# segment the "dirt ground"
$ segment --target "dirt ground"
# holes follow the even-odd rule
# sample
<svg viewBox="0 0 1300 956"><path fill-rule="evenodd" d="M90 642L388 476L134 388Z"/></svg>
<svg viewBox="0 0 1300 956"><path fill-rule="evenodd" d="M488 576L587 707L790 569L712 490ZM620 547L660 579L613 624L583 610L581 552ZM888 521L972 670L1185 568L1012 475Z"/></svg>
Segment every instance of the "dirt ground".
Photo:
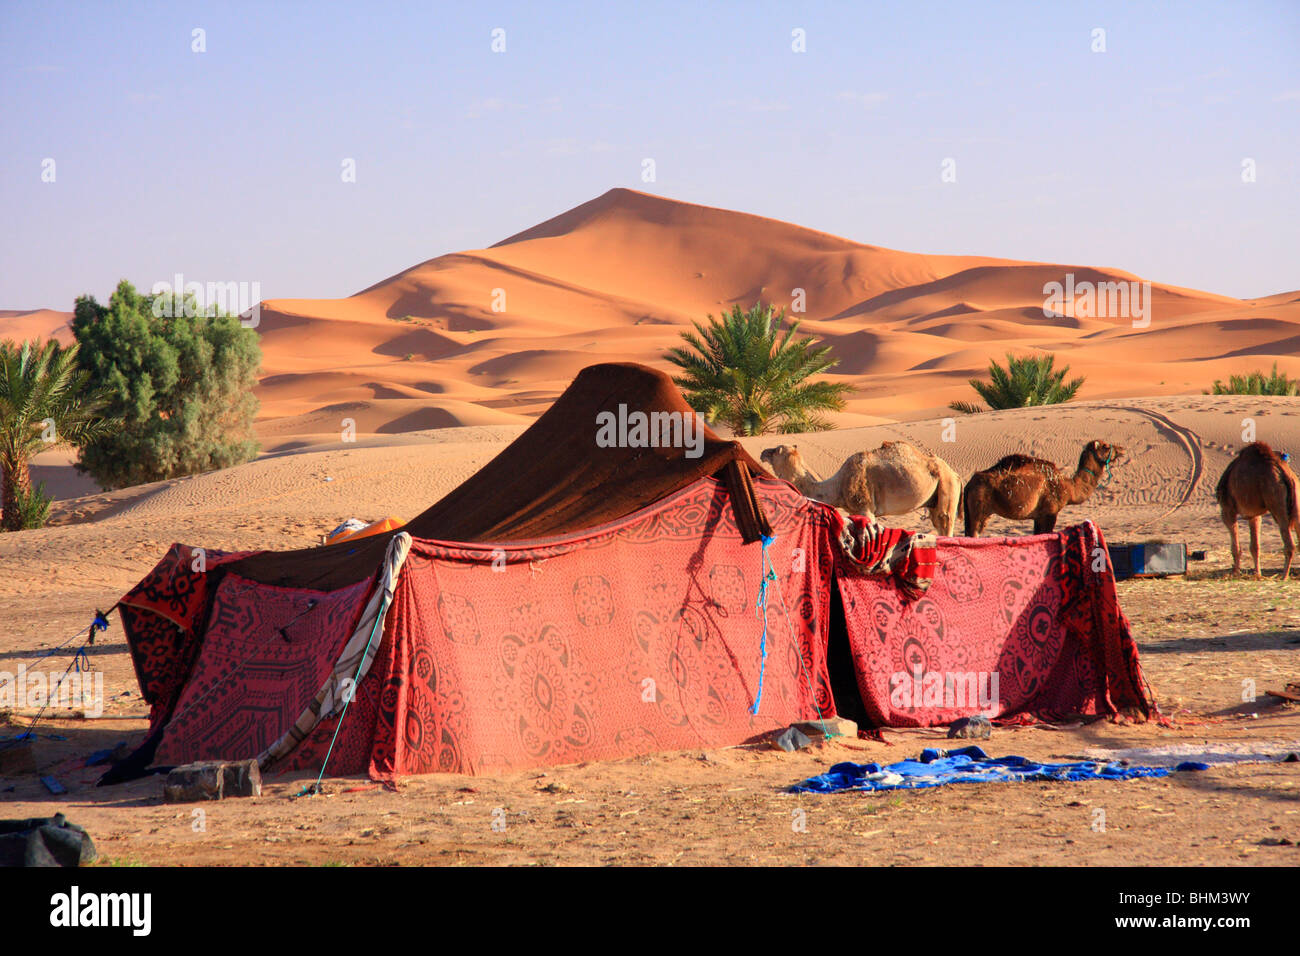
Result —
<svg viewBox="0 0 1300 956"><path fill-rule="evenodd" d="M40 774L52 775L70 790L65 796L50 795L35 775L0 776L0 817L66 815L92 833L104 865L646 864L650 865L849 864L1300 865L1300 762L1243 763L1126 782L980 784L881 794L791 795L788 787L841 761L892 763L944 742L944 731L885 731L886 742L839 740L792 755L760 745L663 754L494 777L429 776L404 779L393 792L360 778L326 779L324 795L293 799L312 778L268 776L262 797L196 805L164 805L158 776L104 789L93 786L102 768L83 765L91 752L143 739L146 717L118 620L89 650L108 702L99 720L42 719L36 749ZM1048 452L1059 461L1095 430L1127 441L1131 457L1090 503L1065 512L1061 526L1092 517L1111 542L1164 538L1208 551L1186 577L1120 582L1118 591L1166 722L999 728L983 746L991 754L1066 761L1091 748L1236 746L1282 754L1300 749L1300 710L1265 693L1300 679L1300 575L1281 583L1281 542L1271 519L1263 522L1264 580L1230 576L1227 539L1210 494L1231 452L1229 433L1243 414L1264 414L1257 401L1213 399L1073 411L1059 416ZM401 442L267 458L208 476L59 502L55 527L0 536L0 672L60 645L143 576L173 541L231 548L302 548L346 514L411 516L489 459L509 436L460 432L399 437ZM882 435L926 440L923 424L799 439L830 462L851 447L874 447ZM1300 400L1275 400L1273 431L1280 446L1300 447ZM1010 412L965 425L967 437L1017 424ZM1196 427L1152 431L1155 412ZM11 713L0 737L21 733L31 719ZM978 445L951 449L975 462L994 453ZM41 667L59 672L71 661L64 647ZM997 519L990 534L1023 533L1029 529ZM920 527L915 514L898 523Z"/></svg>
<svg viewBox="0 0 1300 956"><path fill-rule="evenodd" d="M81 766L87 753L142 738L146 721L117 623L90 652L104 678L108 707L98 720L42 720L37 750L41 773L54 774L71 792L52 797L34 776L0 778L4 817L40 816L60 811L91 832L105 865L643 864L648 865L863 864L1296 865L1300 859L1300 763L1241 764L1125 782L984 784L890 793L789 794L788 786L843 760L891 762L944 743L942 730L886 731L886 743L842 739L791 755L760 745L658 755L483 778L436 775L403 780L393 792L360 778L326 778L324 795L293 798L312 778L268 776L262 797L198 805L163 805L157 776L110 788L94 788L99 768ZM1094 747L1251 744L1261 749L1300 750L1300 711L1263 693L1300 677L1300 581L1278 582L1280 556L1273 554L1263 581L1229 578L1225 551L1184 578L1121 582L1120 595L1141 649L1143 664L1171 726L1101 722L1067 727L998 728L984 747L990 752L1064 761ZM79 609L16 605L11 599L0 611L7 625L24 616L72 633L84 618ZM10 663L40 649L8 641L0 659ZM1254 681L1258 700L1242 702L1246 681ZM10 716L9 736L29 722Z"/></svg>

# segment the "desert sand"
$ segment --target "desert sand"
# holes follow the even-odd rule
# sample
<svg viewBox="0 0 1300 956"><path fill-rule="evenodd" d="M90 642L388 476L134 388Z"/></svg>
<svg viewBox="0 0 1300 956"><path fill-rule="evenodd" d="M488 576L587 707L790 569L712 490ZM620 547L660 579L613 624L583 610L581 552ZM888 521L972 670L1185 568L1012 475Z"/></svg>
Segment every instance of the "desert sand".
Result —
<svg viewBox="0 0 1300 956"><path fill-rule="evenodd" d="M60 644L139 580L175 541L228 550L308 547L345 518L413 517L457 485L515 438L584 365L603 360L662 362L662 352L693 319L760 299L786 305L795 287L807 293L806 330L833 343L843 362L836 373L860 386L834 432L744 439L752 453L781 442L798 444L809 464L827 474L852 452L902 437L945 458L964 479L1010 451L1029 452L1072 468L1084 443L1097 437L1128 449L1091 501L1063 512L1060 526L1091 518L1112 542L1167 538L1209 553L1185 578L1122 582L1118 587L1166 723L998 729L989 751L1065 760L1091 749L1163 746L1300 750L1297 712L1262 692L1300 678L1300 581L1279 583L1280 537L1264 520L1264 581L1229 577L1227 539L1211 497L1217 477L1248 434L1300 454L1300 400L1201 395L1215 378L1273 364L1300 375L1300 292L1247 301L1154 284L1151 327L1135 330L1129 318L1044 319L1042 285L1072 271L1078 281L1134 279L1116 270L891 252L791 225L618 189L484 250L433 258L343 300L275 300L262 305L261 457L224 471L105 493L74 472L66 449L42 454L32 472L57 496L50 528L0 535L0 669ZM934 744L942 731L885 732L885 741L839 741L793 755L757 746L685 752L485 778L430 776L404 780L393 793L358 779L327 779L325 796L291 801L306 778L270 776L263 797L209 806L206 831L193 830L191 808L161 805L157 778L96 790L87 752L143 738L147 718L117 621L89 650L109 702L102 720L78 720L63 712L41 724L37 759L72 791L55 799L32 777L0 778L6 817L64 812L91 831L107 863L140 863L864 863L1293 864L1300 860L1300 763L1238 764L1157 780L961 787L888 795L790 796L784 788L841 760L891 762ZM1077 403L968 416L947 413L947 401L974 398L964 381L1007 350L1051 349L1088 380ZM0 313L0 336L64 335L65 312ZM1025 534L1029 527L994 518L989 534ZM928 531L919 511L889 522ZM791 828L792 810L806 812L807 833ZM507 811L505 832L490 828L496 807ZM492 311L493 289L505 289L505 311ZM356 441L343 441L343 418L355 420ZM1254 682L1259 698L1243 701L1243 682ZM27 725L17 716L2 736Z"/></svg>
<svg viewBox="0 0 1300 956"><path fill-rule="evenodd" d="M839 741L795 755L755 746L695 751L481 778L436 775L405 780L391 793L358 778L326 780L326 796L291 801L309 778L270 776L263 797L207 807L207 831L193 832L191 808L161 805L157 777L96 790L97 769L81 766L87 752L144 738L146 715L117 621L90 651L109 702L102 719L42 721L38 751L42 772L54 773L72 792L55 799L32 777L0 779L8 816L44 815L58 809L89 828L108 863L520 863L865 863L1294 864L1300 837L1298 763L1238 764L1158 780L965 787L878 796L794 797L783 789L842 760L889 762L936 744L943 731L886 731L886 742ZM744 442L755 453L777 441L796 442L814 467L829 467L853 450L902 436L938 451L964 476L1017 448L1071 463L1084 442L1098 436L1129 449L1092 501L1063 512L1062 523L1095 519L1112 542L1163 537L1209 552L1186 578L1121 582L1119 589L1159 703L1172 724L1094 724L997 730L989 751L1065 760L1092 748L1237 746L1279 753L1300 749L1300 721L1294 708L1262 694L1300 677L1300 582L1277 582L1282 555L1275 527L1264 521L1264 581L1228 577L1227 539L1212 502L1212 488L1248 417L1277 448L1300 448L1300 399L1173 397L1101 401L981 415L958 421L955 443L942 443L940 420L927 420ZM296 448L221 472L57 502L54 526L0 537L0 664L10 668L84 627L95 607L108 607L149 569L173 540L222 548L289 548L309 545L344 518L411 517L464 479L508 443L521 426L495 425L432 430ZM1022 534L1029 529L995 518L992 534ZM806 813L808 833L791 830L795 809ZM890 521L924 530L922 513ZM490 829L498 806L507 813L505 832ZM1260 691L1256 702L1241 700L1247 679ZM1096 808L1107 811L1107 830L1093 830Z"/></svg>

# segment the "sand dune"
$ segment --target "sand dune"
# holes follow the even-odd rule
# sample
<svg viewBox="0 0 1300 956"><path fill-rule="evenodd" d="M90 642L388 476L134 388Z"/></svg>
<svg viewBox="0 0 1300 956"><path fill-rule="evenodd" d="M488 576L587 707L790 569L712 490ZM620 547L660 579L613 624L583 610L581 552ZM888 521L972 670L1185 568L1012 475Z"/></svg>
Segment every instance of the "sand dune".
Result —
<svg viewBox="0 0 1300 956"><path fill-rule="evenodd" d="M68 324L73 316L73 312L63 312L50 309L22 310L0 310L0 338L22 341L35 339L42 340L53 337L64 343L71 342L73 338Z"/></svg>
<svg viewBox="0 0 1300 956"><path fill-rule="evenodd" d="M1121 302L1100 292L1092 308L1045 315L1045 286L1071 278L1077 290L1091 284L1146 296L1141 278L1115 268L1023 262L985 257L912 254L863 244L784 222L616 189L484 249L447 254L416 265L343 299L282 299L263 302L259 329L264 354L261 433L277 443L297 433L310 441L340 429L342 417L353 417L360 433L386 433L435 427L523 422L541 412L583 366L603 360L634 360L669 369L662 355L695 320L759 300L787 307L802 298L804 330L831 343L842 361L833 375L858 387L838 425L938 417L952 400L975 398L966 381L1009 352L1054 351L1086 380L1081 400L1141 395L1201 394L1215 379L1277 363L1290 374L1300 374L1300 291L1245 300L1150 282L1149 325L1135 329L1130 313L1114 314ZM0 336L66 334L67 312L0 313Z"/></svg>

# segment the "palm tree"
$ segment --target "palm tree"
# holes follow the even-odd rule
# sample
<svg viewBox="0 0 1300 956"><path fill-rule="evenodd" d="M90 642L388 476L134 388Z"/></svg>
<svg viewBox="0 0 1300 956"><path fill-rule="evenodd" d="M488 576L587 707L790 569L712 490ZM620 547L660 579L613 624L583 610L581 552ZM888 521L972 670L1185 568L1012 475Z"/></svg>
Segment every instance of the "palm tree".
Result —
<svg viewBox="0 0 1300 956"><path fill-rule="evenodd" d="M1007 364L1005 368L992 361L989 367L990 382L972 379L969 383L987 403L990 410L1060 403L1072 400L1084 382L1082 376L1067 383L1063 380L1070 369L1067 365L1058 370L1054 369L1054 355L1048 354L1017 358L1007 352ZM986 410L975 404L966 402L953 402L949 407L955 411L973 413Z"/></svg>
<svg viewBox="0 0 1300 956"><path fill-rule="evenodd" d="M831 424L819 413L842 410L852 385L805 381L839 364L828 346L814 346L812 338L795 338L800 322L794 320L782 334L785 310L776 313L759 303L746 312L737 305L719 319L709 314L707 326L694 322L695 332L681 333L687 345L670 349L666 358L683 371L673 378L691 406L712 421L724 424L736 435L757 435L776 431L789 433L830 429Z"/></svg>
<svg viewBox="0 0 1300 956"><path fill-rule="evenodd" d="M89 374L76 365L77 345L62 347L53 339L44 343L0 341L0 528L7 531L23 529L25 514L33 492L29 469L30 459L39 452L61 443L78 444L103 432L109 424L96 416L103 403L98 394L88 391Z"/></svg>

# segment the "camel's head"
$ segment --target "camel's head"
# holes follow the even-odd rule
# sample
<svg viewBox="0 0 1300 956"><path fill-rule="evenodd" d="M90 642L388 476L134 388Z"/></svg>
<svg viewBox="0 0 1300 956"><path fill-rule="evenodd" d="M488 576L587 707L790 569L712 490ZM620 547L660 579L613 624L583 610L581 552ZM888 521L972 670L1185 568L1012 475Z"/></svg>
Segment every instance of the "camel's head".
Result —
<svg viewBox="0 0 1300 956"><path fill-rule="evenodd" d="M760 454L760 460L768 466L776 476L785 480L790 480L796 473L802 469L802 461L796 445L780 445L766 449Z"/></svg>
<svg viewBox="0 0 1300 956"><path fill-rule="evenodd" d="M1097 463L1104 466L1112 464L1124 454L1125 450L1123 446L1115 445L1099 440L1094 440L1085 447L1084 455L1093 457Z"/></svg>

